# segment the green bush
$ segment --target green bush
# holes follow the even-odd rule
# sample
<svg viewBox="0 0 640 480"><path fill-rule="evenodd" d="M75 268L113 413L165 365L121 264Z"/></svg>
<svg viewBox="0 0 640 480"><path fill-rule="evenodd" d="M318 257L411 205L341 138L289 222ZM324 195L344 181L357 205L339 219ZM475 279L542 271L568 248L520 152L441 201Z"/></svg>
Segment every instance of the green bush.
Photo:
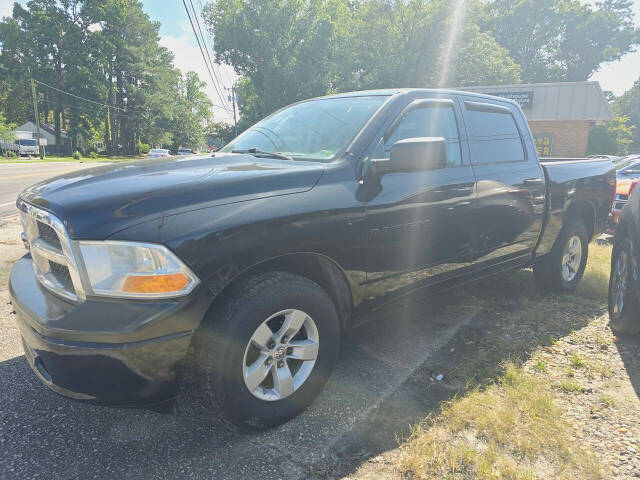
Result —
<svg viewBox="0 0 640 480"><path fill-rule="evenodd" d="M150 151L151 147L149 144L139 142L136 146L136 153L140 155L145 155Z"/></svg>
<svg viewBox="0 0 640 480"><path fill-rule="evenodd" d="M98 158L98 154L94 151L91 151L89 157L90 155L90 158L94 159Z"/></svg>
<svg viewBox="0 0 640 480"><path fill-rule="evenodd" d="M79 160L82 158L82 154L77 150L73 152L72 156L74 159Z"/></svg>
<svg viewBox="0 0 640 480"><path fill-rule="evenodd" d="M7 150L5 153L5 155L9 158L16 158L17 156L16 152L12 150Z"/></svg>

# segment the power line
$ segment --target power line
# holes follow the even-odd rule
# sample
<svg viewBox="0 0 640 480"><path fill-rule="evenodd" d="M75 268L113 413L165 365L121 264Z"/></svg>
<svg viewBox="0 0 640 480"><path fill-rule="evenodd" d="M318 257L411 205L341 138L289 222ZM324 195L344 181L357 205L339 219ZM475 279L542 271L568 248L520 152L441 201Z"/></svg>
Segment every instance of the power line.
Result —
<svg viewBox="0 0 640 480"><path fill-rule="evenodd" d="M216 79L217 83L216 89L223 104L225 104L225 99L223 91L225 87L224 83L221 81L217 71L215 62L212 60L212 56L207 45L208 43L202 31L199 19L199 16L193 4L193 0L189 0L192 10L194 14L194 18L205 48L208 58L212 68L213 73ZM214 49L213 40L210 36L210 33L207 31L211 40L211 52L215 53ZM203 8L201 1L200 3L201 10Z"/></svg>
<svg viewBox="0 0 640 480"><path fill-rule="evenodd" d="M134 109L130 109L124 110L120 107L105 104L81 97L77 95L65 91L52 86L40 81L34 79L34 82L57 91L61 93L65 94L77 99L81 100L104 107L120 111L124 111L129 112L129 115L120 113L110 113L113 115L130 118L134 118L130 114L137 111ZM211 104L214 108L223 109L229 112L229 108L215 104ZM77 106L67 105L69 104L58 103L61 105L72 108L83 108L77 104ZM140 116L144 116L145 112L148 116L149 113L148 111L139 113ZM56 101L51 103L57 103Z"/></svg>
<svg viewBox="0 0 640 480"><path fill-rule="evenodd" d="M128 111L116 106L105 104L88 99L79 96L52 86L40 81L34 79L34 82L64 94L68 95L77 99L92 103L101 106L106 107L112 109L123 111Z"/></svg>
<svg viewBox="0 0 640 480"><path fill-rule="evenodd" d="M217 88L217 84L209 66L209 64L205 55L200 39L197 34L195 26L192 19L191 14L186 4L185 0L181 0L184 6L186 11L193 31L195 36L205 64L206 68L213 83L215 89L222 102L224 102ZM230 113L230 110L226 107L225 110Z"/></svg>

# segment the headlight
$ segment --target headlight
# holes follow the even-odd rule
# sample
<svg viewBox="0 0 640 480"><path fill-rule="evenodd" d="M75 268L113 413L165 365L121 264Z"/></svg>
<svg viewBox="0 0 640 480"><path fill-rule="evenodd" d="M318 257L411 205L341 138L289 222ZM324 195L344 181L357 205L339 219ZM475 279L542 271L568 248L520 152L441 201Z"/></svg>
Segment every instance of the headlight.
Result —
<svg viewBox="0 0 640 480"><path fill-rule="evenodd" d="M112 241L78 241L86 271L87 278L94 294L108 296L138 298L163 298L181 296L190 293L199 282L197 278L183 262L164 246L155 244Z"/></svg>

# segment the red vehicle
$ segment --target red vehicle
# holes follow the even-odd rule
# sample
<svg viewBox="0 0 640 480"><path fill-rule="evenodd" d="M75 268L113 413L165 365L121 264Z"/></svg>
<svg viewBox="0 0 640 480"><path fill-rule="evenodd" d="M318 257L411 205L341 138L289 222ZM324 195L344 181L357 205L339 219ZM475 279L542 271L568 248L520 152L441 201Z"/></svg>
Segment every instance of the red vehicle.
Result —
<svg viewBox="0 0 640 480"><path fill-rule="evenodd" d="M607 228L607 233L614 235L619 216L623 208L628 201L634 188L640 180L640 178L634 178L632 179L618 179L615 195Z"/></svg>

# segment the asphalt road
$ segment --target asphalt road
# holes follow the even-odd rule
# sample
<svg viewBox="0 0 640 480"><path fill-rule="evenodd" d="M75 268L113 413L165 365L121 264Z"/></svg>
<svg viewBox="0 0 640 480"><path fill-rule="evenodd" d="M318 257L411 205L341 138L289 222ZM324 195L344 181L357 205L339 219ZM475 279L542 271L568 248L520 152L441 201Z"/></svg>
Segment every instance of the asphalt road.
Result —
<svg viewBox="0 0 640 480"><path fill-rule="evenodd" d="M333 466L348 461L355 465L378 453L397 446L397 435L407 434L406 427L438 408L441 401L452 394L452 389L433 379L438 373L430 369L429 364L450 354L447 343L461 327L471 321L478 309L468 306L437 306L433 300L378 315L369 323L350 332L343 341L339 362L325 389L308 410L285 425L263 432L241 432L227 426L205 408L192 387L186 384L173 413L118 409L81 404L64 399L51 392L35 378L19 348L17 338L9 342L11 352L0 352L0 392L0 479L54 478L59 479L169 479L184 478L207 479L285 479L334 478ZM6 322L0 336L17 336L12 322ZM11 317L8 306L2 305L0 311Z"/></svg>
<svg viewBox="0 0 640 480"><path fill-rule="evenodd" d="M51 163L34 162L30 163L26 162L24 163L4 164L0 165L0 218L16 212L15 204L18 194L26 188L32 185L48 178L80 169L102 165L98 163L61 162Z"/></svg>

